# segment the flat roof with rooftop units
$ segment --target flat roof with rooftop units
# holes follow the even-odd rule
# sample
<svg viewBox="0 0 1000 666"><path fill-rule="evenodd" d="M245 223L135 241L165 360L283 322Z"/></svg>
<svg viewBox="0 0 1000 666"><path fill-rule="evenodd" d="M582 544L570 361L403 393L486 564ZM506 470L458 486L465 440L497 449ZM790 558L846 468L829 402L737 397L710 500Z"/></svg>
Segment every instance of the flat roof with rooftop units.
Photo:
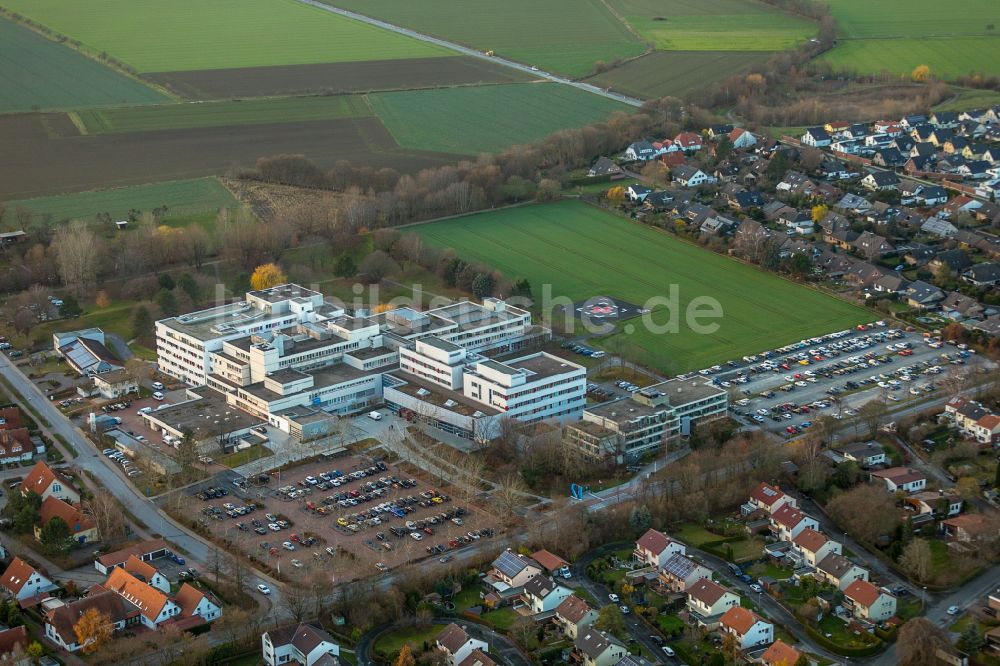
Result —
<svg viewBox="0 0 1000 666"><path fill-rule="evenodd" d="M680 405L726 394L724 389L714 386L703 378L693 378L685 380L673 379L647 387L643 391L657 391L667 395L671 405Z"/></svg>
<svg viewBox="0 0 1000 666"><path fill-rule="evenodd" d="M190 400L158 409L143 415L143 419L160 429L165 428L175 436L180 437L186 431L190 430L196 441L231 433L247 430L251 427L262 424L262 420L227 404L225 396L205 388L199 396Z"/></svg>

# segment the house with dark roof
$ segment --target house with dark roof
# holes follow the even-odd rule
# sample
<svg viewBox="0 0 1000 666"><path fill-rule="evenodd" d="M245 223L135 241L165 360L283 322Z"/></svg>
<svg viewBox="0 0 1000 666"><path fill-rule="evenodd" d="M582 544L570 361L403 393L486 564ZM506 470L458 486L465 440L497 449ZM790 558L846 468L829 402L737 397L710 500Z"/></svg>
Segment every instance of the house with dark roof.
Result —
<svg viewBox="0 0 1000 666"><path fill-rule="evenodd" d="M661 568L659 575L659 583L672 592L686 592L693 585L703 578L711 578L713 572L708 568L696 562L686 555L679 553L675 553L668 558Z"/></svg>
<svg viewBox="0 0 1000 666"><path fill-rule="evenodd" d="M143 562L150 562L163 557L167 557L173 553L164 539L154 539L141 542L113 552L101 555L94 561L95 568L103 574L107 575L115 566L123 566L133 556Z"/></svg>
<svg viewBox="0 0 1000 666"><path fill-rule="evenodd" d="M899 183L899 178L895 173L884 171L874 171L865 176L861 181L861 185L867 189L874 191L890 191L898 189Z"/></svg>
<svg viewBox="0 0 1000 666"><path fill-rule="evenodd" d="M850 443L834 448L833 452L843 460L855 462L860 468L868 468L887 463L887 457L884 449L877 441L864 441Z"/></svg>
<svg viewBox="0 0 1000 666"><path fill-rule="evenodd" d="M692 620L702 627L710 631L718 627L722 615L731 608L740 606L740 597L708 578L704 578L698 581L687 590L687 609Z"/></svg>
<svg viewBox="0 0 1000 666"><path fill-rule="evenodd" d="M546 613L551 615L559 605L568 597L573 594L572 590L557 583L553 579L543 575L539 575L529 580L523 587L522 600L531 610L532 614L537 615Z"/></svg>
<svg viewBox="0 0 1000 666"><path fill-rule="evenodd" d="M578 595L570 595L556 607L553 619L556 624L561 627L564 634L574 640L578 637L579 633L592 625L598 619L598 611L591 607L588 602Z"/></svg>
<svg viewBox="0 0 1000 666"><path fill-rule="evenodd" d="M920 280L911 283L904 293L907 304L914 308L923 309L934 309L945 297L944 292L935 286Z"/></svg>
<svg viewBox="0 0 1000 666"><path fill-rule="evenodd" d="M631 143L624 153L623 158L628 161L649 161L656 157L657 152L651 142L644 140Z"/></svg>
<svg viewBox="0 0 1000 666"><path fill-rule="evenodd" d="M637 540L633 556L638 561L645 565L660 568L674 553L686 554L686 548L683 543L674 540L657 530L650 528Z"/></svg>
<svg viewBox="0 0 1000 666"><path fill-rule="evenodd" d="M626 188L626 194L632 203L642 203L645 199L653 190L651 188L640 183L633 183Z"/></svg>
<svg viewBox="0 0 1000 666"><path fill-rule="evenodd" d="M648 194L644 197L643 204L643 209L653 212L663 212L669 210L673 207L675 199L674 194L668 191L656 191Z"/></svg>
<svg viewBox="0 0 1000 666"><path fill-rule="evenodd" d="M880 278L872 284L872 288L875 292L889 294L896 294L904 292L910 286L910 281L903 277L898 273L893 272Z"/></svg>
<svg viewBox="0 0 1000 666"><path fill-rule="evenodd" d="M939 252L928 264L928 268L935 272L938 272L945 268L949 269L953 274L958 274L970 267L972 263L968 255L962 250L957 248Z"/></svg>
<svg viewBox="0 0 1000 666"><path fill-rule="evenodd" d="M107 618L114 633L138 622L139 613L137 608L130 604L117 594L96 584L90 589L85 597L67 602L63 600L53 607L49 606L44 615L46 637L68 652L75 652L86 646L79 642L74 627L85 613L93 609Z"/></svg>
<svg viewBox="0 0 1000 666"><path fill-rule="evenodd" d="M716 179L695 166L684 164L672 167L670 172L674 182L683 187L696 187L715 183Z"/></svg>
<svg viewBox="0 0 1000 666"><path fill-rule="evenodd" d="M609 177L613 178L622 175L623 171L620 166L610 159L606 157L600 157L588 171L588 177Z"/></svg>
<svg viewBox="0 0 1000 666"><path fill-rule="evenodd" d="M9 664L12 666L27 666L35 662L30 659L25 657L25 651L31 641L26 626L22 625L16 627L0 630L0 663ZM23 657L18 660L17 656Z"/></svg>
<svg viewBox="0 0 1000 666"><path fill-rule="evenodd" d="M0 589L20 601L47 592L57 589L56 585L32 566L20 558L15 557L0 577Z"/></svg>
<svg viewBox="0 0 1000 666"><path fill-rule="evenodd" d="M828 132L823 127L814 127L807 129L800 139L802 143L810 147L819 148L830 146L832 139Z"/></svg>
<svg viewBox="0 0 1000 666"><path fill-rule="evenodd" d="M586 631L581 632L574 642L573 652L581 666L614 666L623 658L629 654L627 647L616 638L608 633L588 627Z"/></svg>
<svg viewBox="0 0 1000 666"><path fill-rule="evenodd" d="M948 293L946 297L940 304L941 312L946 316L954 320L959 321L972 318L979 318L984 315L985 310L984 306L977 300L955 291Z"/></svg>
<svg viewBox="0 0 1000 666"><path fill-rule="evenodd" d="M888 240L883 237L868 231L862 232L852 244L862 255L870 259L880 258L895 251L894 247Z"/></svg>
<svg viewBox="0 0 1000 666"><path fill-rule="evenodd" d="M456 623L451 623L445 627L437 637L435 643L437 648L443 651L452 666L457 666L474 650L481 650L488 651L488 644L469 635L467 631Z"/></svg>
<svg viewBox="0 0 1000 666"><path fill-rule="evenodd" d="M543 573L542 566L528 557L507 549L496 558L483 582L486 593L484 601L487 606L493 607L510 603L520 598L524 586L529 580Z"/></svg>
<svg viewBox="0 0 1000 666"><path fill-rule="evenodd" d="M830 553L816 564L813 576L832 585L842 591L856 580L868 580L869 572L846 557L839 553Z"/></svg>
<svg viewBox="0 0 1000 666"><path fill-rule="evenodd" d="M865 580L857 579L843 590L844 596L843 607L852 615L857 618L878 622L887 620L896 614L896 599L893 595Z"/></svg>
<svg viewBox="0 0 1000 666"><path fill-rule="evenodd" d="M262 656L266 666L278 666L297 663L302 666L337 666L339 662L339 644L324 630L318 624L302 622L298 624L292 624L265 632L261 637Z"/></svg>
<svg viewBox="0 0 1000 666"><path fill-rule="evenodd" d="M923 490L926 486L927 477L913 468L899 467L895 467L887 469L870 472L870 479L881 481L889 492L894 493L900 490L909 493L914 493Z"/></svg>

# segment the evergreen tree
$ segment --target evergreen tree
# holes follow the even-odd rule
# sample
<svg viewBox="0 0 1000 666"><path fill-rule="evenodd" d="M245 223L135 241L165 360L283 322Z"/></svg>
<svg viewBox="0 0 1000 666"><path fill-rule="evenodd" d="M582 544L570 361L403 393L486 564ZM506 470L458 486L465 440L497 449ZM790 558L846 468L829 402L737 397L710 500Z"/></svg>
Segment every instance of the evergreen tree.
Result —
<svg viewBox="0 0 1000 666"><path fill-rule="evenodd" d="M164 289L169 291L174 289L176 286L174 279L168 273L164 273L159 275L158 279L158 283L161 289Z"/></svg>

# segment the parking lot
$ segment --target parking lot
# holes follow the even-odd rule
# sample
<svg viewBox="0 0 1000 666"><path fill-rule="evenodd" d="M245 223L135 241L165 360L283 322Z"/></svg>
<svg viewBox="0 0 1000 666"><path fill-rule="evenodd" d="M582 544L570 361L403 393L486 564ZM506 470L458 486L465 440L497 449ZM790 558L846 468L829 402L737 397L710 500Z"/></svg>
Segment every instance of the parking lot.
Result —
<svg viewBox="0 0 1000 666"><path fill-rule="evenodd" d="M481 539L492 538L497 521L491 516L439 488L391 464L362 457L342 457L300 466L276 475L264 475L242 482L226 474L190 489L190 510L198 514L200 524L256 559L287 574L329 571L342 580L370 575L373 569L384 570L424 557L447 558L451 552Z"/></svg>

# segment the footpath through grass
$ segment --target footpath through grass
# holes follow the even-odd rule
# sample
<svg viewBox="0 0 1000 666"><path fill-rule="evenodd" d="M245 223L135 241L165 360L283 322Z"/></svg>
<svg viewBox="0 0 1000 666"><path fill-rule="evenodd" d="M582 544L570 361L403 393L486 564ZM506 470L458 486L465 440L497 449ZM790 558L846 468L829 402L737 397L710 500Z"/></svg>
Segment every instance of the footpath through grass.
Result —
<svg viewBox="0 0 1000 666"><path fill-rule="evenodd" d="M605 120L615 111L628 111L629 106L566 85L554 83L527 83L380 93L369 96L372 106L397 142L404 148L468 155L474 155L484 152L499 152L515 145L542 138L558 130L581 126Z"/></svg>
<svg viewBox="0 0 1000 666"><path fill-rule="evenodd" d="M459 257L493 266L512 278L525 277L530 281L536 303L542 303L547 284L552 296L576 303L595 296L613 297L653 309L648 317L634 319L620 326L624 331L602 341L602 345L669 373L679 373L780 346L796 340L849 327L876 318L869 311L680 240L664 233L575 200L489 212L413 227L427 242L455 249ZM717 331L700 334L685 315L694 300L714 299L722 309L723 317L699 320L705 324L717 324ZM666 325L674 321L676 332Z"/></svg>

